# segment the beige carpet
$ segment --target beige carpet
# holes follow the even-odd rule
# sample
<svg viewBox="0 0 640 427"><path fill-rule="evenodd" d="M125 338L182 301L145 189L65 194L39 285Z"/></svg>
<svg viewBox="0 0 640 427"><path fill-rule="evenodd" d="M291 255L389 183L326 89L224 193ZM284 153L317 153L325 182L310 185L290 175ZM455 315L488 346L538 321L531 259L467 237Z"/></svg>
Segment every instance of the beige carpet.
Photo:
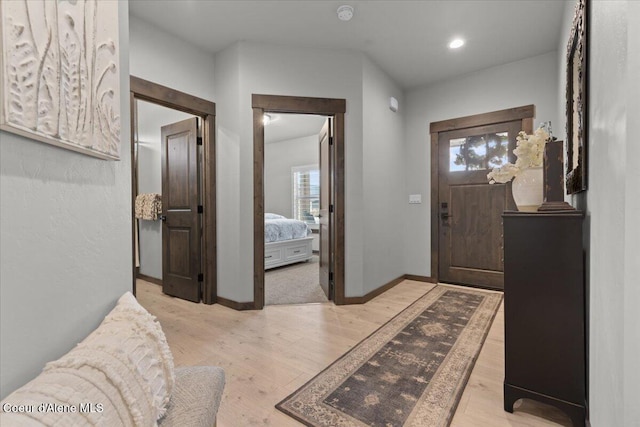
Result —
<svg viewBox="0 0 640 427"><path fill-rule="evenodd" d="M318 256L314 255L312 259L307 262L299 263L272 269L265 271L265 305L292 304L326 302L328 301L324 293L319 284L319 261Z"/></svg>
<svg viewBox="0 0 640 427"><path fill-rule="evenodd" d="M341 426L346 427L382 426L441 427L448 426L502 298L502 294L440 286L433 289L364 340L322 372L276 406L280 410L308 426L317 427Z"/></svg>

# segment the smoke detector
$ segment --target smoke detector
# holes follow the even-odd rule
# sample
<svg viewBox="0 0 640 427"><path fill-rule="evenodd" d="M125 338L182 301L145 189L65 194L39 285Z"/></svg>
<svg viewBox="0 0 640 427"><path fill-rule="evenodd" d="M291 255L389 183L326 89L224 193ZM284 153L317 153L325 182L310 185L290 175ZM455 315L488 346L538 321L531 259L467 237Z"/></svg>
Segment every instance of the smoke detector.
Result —
<svg viewBox="0 0 640 427"><path fill-rule="evenodd" d="M341 5L337 10L337 14L338 18L342 21L350 21L352 18L354 13L354 9L352 6L348 5Z"/></svg>

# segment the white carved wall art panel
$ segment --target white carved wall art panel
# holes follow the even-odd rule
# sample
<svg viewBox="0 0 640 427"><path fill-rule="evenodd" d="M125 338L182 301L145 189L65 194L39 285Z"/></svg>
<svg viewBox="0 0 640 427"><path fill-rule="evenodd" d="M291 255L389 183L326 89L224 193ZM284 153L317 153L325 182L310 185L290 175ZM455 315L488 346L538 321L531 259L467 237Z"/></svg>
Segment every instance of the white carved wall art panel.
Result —
<svg viewBox="0 0 640 427"><path fill-rule="evenodd" d="M2 51L0 65L2 92L0 96L0 129L105 159L120 159L120 79L118 33L118 1L110 0L0 0Z"/></svg>

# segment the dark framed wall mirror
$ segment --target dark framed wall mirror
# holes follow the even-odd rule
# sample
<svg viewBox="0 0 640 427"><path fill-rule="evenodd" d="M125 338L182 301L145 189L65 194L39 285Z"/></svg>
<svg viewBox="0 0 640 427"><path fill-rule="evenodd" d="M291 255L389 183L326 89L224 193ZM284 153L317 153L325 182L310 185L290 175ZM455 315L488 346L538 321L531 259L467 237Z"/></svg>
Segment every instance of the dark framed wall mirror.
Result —
<svg viewBox="0 0 640 427"><path fill-rule="evenodd" d="M567 49L566 113L567 149L566 188L567 194L575 194L587 189L587 178L588 114L588 18L589 0L577 0L575 15Z"/></svg>

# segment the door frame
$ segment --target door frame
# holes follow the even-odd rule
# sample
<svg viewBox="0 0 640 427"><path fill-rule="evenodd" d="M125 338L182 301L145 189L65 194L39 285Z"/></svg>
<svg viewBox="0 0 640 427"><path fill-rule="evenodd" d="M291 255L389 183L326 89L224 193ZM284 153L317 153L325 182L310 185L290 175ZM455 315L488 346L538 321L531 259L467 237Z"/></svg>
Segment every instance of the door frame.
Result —
<svg viewBox="0 0 640 427"><path fill-rule="evenodd" d="M338 305L345 304L345 289L344 285L345 271L345 232L344 228L345 206L345 194L344 187L345 179L344 144L344 115L346 111L346 99L340 99L286 96L252 94L254 157L254 268L254 309L262 309L264 305L264 201L264 133L263 114L268 113L313 114L332 117L334 121L334 160L331 164L329 173L332 177L333 187L330 191L333 193L334 219L331 224L331 245L330 250L334 256L333 270L334 294L334 303Z"/></svg>
<svg viewBox="0 0 640 427"><path fill-rule="evenodd" d="M133 289L134 296L136 289L135 247L135 196L137 192L137 162L134 155L135 143L137 136L137 113L136 100L141 100L191 114L202 118L202 136L203 142L202 175L201 179L202 185L203 216L202 221L203 232L202 259L203 276L202 289L202 302L206 304L214 304L217 299L217 278L216 213L216 171L215 126L216 108L215 103L130 75L131 138L131 160L132 228Z"/></svg>
<svg viewBox="0 0 640 427"><path fill-rule="evenodd" d="M535 115L535 106L532 104L524 106L491 112L434 122L430 123L431 149L430 147L431 163L431 266L431 276L437 284L439 278L439 171L439 133L506 122L521 120L521 129L528 133L533 132L533 119Z"/></svg>

